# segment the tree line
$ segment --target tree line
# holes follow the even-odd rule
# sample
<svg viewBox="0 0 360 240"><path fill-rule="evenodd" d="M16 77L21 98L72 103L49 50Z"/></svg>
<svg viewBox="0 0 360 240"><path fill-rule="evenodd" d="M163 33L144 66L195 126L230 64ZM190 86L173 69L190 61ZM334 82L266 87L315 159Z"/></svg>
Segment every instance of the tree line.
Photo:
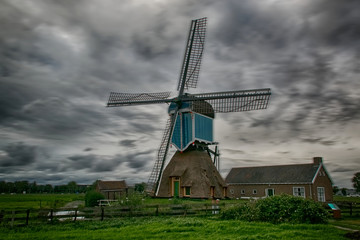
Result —
<svg viewBox="0 0 360 240"><path fill-rule="evenodd" d="M53 186L50 184L37 184L36 181L32 182L26 181L18 181L12 182L0 181L0 193L16 193L20 194L25 193L84 193L89 190L92 186L90 185L80 185L75 182L76 181L71 181L68 183L64 185L59 185Z"/></svg>

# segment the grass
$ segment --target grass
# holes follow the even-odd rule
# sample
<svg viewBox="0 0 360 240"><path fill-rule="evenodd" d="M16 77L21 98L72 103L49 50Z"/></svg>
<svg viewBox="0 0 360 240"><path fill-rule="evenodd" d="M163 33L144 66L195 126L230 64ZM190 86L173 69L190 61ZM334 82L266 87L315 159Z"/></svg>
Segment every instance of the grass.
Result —
<svg viewBox="0 0 360 240"><path fill-rule="evenodd" d="M336 202L351 202L355 203L360 204L360 197L352 197L340 196L334 195L333 200Z"/></svg>
<svg viewBox="0 0 360 240"><path fill-rule="evenodd" d="M334 220L330 220L330 224L334 225L335 226L339 226L345 228L347 228L360 231L360 219L352 218L342 218L344 219Z"/></svg>
<svg viewBox="0 0 360 240"><path fill-rule="evenodd" d="M22 210L29 209L52 208L56 208L64 206L66 203L78 200L84 200L84 194L16 194L12 195L6 194L2 194L4 195L0 195L0 210Z"/></svg>
<svg viewBox="0 0 360 240"><path fill-rule="evenodd" d="M246 222L231 220L220 220L216 218L182 217L147 217L145 218L125 218L106 221L101 222L97 221L90 221L61 223L40 225L29 225L28 227L14 228L0 228L0 239L14 239L18 240L25 239L129 239L222 239L289 239L295 240L310 239L316 239L339 240L344 239L344 231L339 230L330 225L288 224L280 224L276 225L268 223L250 222Z"/></svg>

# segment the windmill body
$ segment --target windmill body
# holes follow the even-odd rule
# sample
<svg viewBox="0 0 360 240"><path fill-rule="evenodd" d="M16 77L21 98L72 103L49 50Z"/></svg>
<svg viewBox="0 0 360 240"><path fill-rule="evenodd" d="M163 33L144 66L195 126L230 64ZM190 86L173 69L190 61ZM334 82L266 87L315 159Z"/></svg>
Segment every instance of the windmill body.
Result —
<svg viewBox="0 0 360 240"><path fill-rule="evenodd" d="M218 157L217 151L210 150L209 145L215 144L213 137L213 121L216 113L236 112L266 109L268 104L271 93L270 88L194 94L184 92L189 88L196 88L198 79L205 40L206 24L206 18L192 20L190 27L178 87L178 96L170 99L170 92L148 93L111 93L107 105L109 107L115 107L137 105L167 103L169 107L168 111L169 117L148 183L147 190L151 195L162 197L182 197L205 198L213 197L220 198L226 195L226 186L224 181L215 166L209 153L214 153L214 160ZM171 144L178 150L164 169L168 151Z"/></svg>
<svg viewBox="0 0 360 240"><path fill-rule="evenodd" d="M191 144L195 144L195 142L199 142L207 145L214 144L213 139L213 125L214 113L212 109L211 105L206 102L186 102L179 108L178 113L177 118L176 118L171 141L173 145L181 152L186 150ZM171 103L169 109L169 114L175 114L177 107L175 103ZM206 112L201 112L201 107L199 110L199 105L209 108L210 111Z"/></svg>

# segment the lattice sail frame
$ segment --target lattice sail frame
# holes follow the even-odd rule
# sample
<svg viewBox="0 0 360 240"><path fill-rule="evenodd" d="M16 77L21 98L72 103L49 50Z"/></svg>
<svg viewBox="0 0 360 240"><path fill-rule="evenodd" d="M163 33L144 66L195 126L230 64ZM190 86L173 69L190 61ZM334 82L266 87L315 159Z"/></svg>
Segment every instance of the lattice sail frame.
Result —
<svg viewBox="0 0 360 240"><path fill-rule="evenodd" d="M160 103L164 102L164 100L168 99L171 93L171 92L148 93L121 93L111 92L108 101L107 106L110 107L126 106L133 105L138 105L149 104Z"/></svg>
<svg viewBox="0 0 360 240"><path fill-rule="evenodd" d="M192 20L191 25L185 52L183 64L181 70L180 77L178 85L178 90L182 94L183 89L196 88L198 80L201 63L203 53L204 49L205 39L206 32L207 18L200 18L202 19Z"/></svg>
<svg viewBox="0 0 360 240"><path fill-rule="evenodd" d="M262 109L266 109L271 95L271 89L258 89L256 90L246 90L238 91L218 92L197 94L189 94L189 98L193 97L193 101L205 101L211 104L213 110L209 109L205 104L203 108L199 108L199 104L197 104L197 110L203 113L211 113L211 111L218 113L237 112L257 110Z"/></svg>

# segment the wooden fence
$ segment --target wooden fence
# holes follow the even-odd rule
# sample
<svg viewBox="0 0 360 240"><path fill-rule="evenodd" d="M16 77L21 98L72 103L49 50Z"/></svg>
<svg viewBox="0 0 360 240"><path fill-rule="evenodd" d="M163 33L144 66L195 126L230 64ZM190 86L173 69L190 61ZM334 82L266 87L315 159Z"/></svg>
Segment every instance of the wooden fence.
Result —
<svg viewBox="0 0 360 240"><path fill-rule="evenodd" d="M356 216L360 216L360 204L355 202L335 202L336 204L340 209L343 216L352 216L350 217Z"/></svg>
<svg viewBox="0 0 360 240"><path fill-rule="evenodd" d="M0 211L0 225L20 226L27 225L31 223L42 223L46 222L50 223L58 221L68 221L91 220L98 220L102 221L106 219L125 217L152 216L209 216L215 214L219 214L221 210L226 204L213 205L209 204L181 204L177 205L143 205L137 206L99 207L75 209L74 208L66 209L63 208L59 209L36 209L4 211Z"/></svg>
<svg viewBox="0 0 360 240"><path fill-rule="evenodd" d="M0 225L21 226L36 223L51 223L61 221L97 220L103 221L103 220L108 219L126 217L151 216L209 216L219 214L221 210L235 204L223 203L217 205L198 203L200 204L193 204L153 205L127 206L106 206L89 208L51 209L39 209L17 210L0 210ZM360 204L353 202L334 202L340 207L342 216L360 216Z"/></svg>

